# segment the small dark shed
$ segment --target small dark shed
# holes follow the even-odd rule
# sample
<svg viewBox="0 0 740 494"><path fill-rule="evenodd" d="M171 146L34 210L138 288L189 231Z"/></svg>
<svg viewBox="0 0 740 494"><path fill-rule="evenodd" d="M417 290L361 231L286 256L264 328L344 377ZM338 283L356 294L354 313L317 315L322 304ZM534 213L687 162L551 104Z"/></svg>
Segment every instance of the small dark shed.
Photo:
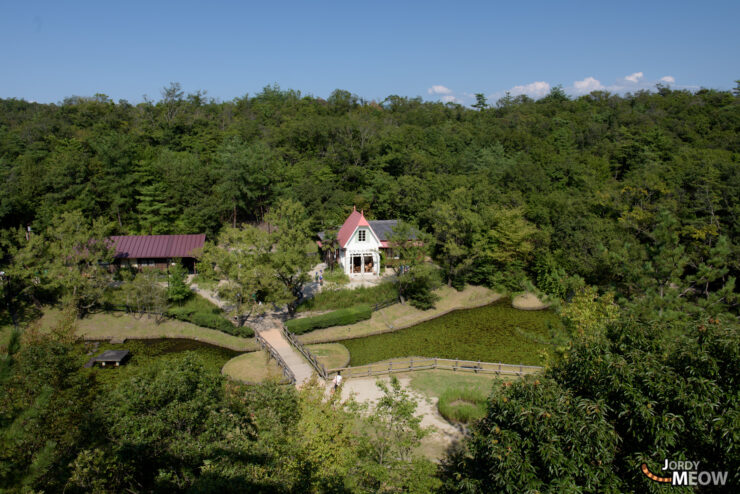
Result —
<svg viewBox="0 0 740 494"><path fill-rule="evenodd" d="M89 368L93 366L97 363L104 367L109 365L112 366L119 366L124 363L130 358L130 354L129 350L107 350L100 355L91 359L85 366Z"/></svg>

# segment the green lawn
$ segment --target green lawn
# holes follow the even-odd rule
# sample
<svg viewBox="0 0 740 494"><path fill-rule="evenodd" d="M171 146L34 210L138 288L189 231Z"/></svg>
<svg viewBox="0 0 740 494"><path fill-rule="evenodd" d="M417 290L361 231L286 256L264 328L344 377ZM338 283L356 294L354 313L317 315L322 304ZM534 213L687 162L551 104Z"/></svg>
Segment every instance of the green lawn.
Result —
<svg viewBox="0 0 740 494"><path fill-rule="evenodd" d="M398 297L398 293L394 285L389 282L383 282L376 286L368 287L360 287L353 289L325 290L317 294L312 298L307 300L298 307L298 312L313 311L326 311L347 308L362 304L372 305L382 303Z"/></svg>
<svg viewBox="0 0 740 494"><path fill-rule="evenodd" d="M362 365L389 359L416 356L500 362L511 364L539 365L543 363L541 353L549 347L542 342L549 340L549 326L560 329L559 317L551 311L521 311L512 308L507 298L484 307L455 311L432 320L395 332L343 341L351 356L350 365Z"/></svg>
<svg viewBox="0 0 740 494"><path fill-rule="evenodd" d="M222 369L223 374L233 379L247 383L257 383L270 380L281 381L285 379L283 372L279 365L269 355L266 351L258 351L237 356L226 362Z"/></svg>
<svg viewBox="0 0 740 494"><path fill-rule="evenodd" d="M89 315L76 321L78 335L86 339L97 340L108 340L114 338L139 339L162 338L185 338L212 344L238 351L245 352L257 350L258 346L254 338L244 338L231 335L216 330L200 327L186 322L170 319L157 324L155 318L122 313L105 313L101 312ZM43 327L52 327L59 321L60 313L59 309L47 308L40 322Z"/></svg>
<svg viewBox="0 0 740 494"><path fill-rule="evenodd" d="M106 350L119 350L126 349L131 352L131 358L125 365L116 368L112 367L102 368L95 366L94 370L97 380L105 385L113 385L134 375L144 366L156 361L174 364L178 360L183 358L187 355L197 355L207 369L220 373L224 364L236 356L238 352L192 340L184 339L168 339L164 340L149 340L127 341L122 344L112 344L102 341L92 355L98 355ZM93 345L90 341L83 344L87 351L92 351Z"/></svg>
<svg viewBox="0 0 740 494"><path fill-rule="evenodd" d="M429 397L439 398L444 393L448 391L463 388L473 388L485 393L490 394L494 382L507 378L488 374L461 373L448 370L426 370L404 374L411 379L410 384L411 388Z"/></svg>
<svg viewBox="0 0 740 494"><path fill-rule="evenodd" d="M327 369L337 368L346 366L349 360L350 356L349 352L344 345L337 343L329 343L325 344L308 345L307 347Z"/></svg>

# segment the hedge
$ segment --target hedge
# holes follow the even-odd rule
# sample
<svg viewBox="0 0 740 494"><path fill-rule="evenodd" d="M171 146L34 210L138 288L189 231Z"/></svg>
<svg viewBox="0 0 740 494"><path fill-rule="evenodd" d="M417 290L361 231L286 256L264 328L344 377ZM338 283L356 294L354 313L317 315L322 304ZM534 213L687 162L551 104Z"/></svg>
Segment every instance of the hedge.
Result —
<svg viewBox="0 0 740 494"><path fill-rule="evenodd" d="M254 336L253 330L248 327L236 327L227 320L218 314L211 312L193 310L186 307L176 307L168 310L167 314L171 317L194 324L199 326L218 330L231 335L243 337L250 337Z"/></svg>
<svg viewBox="0 0 740 494"><path fill-rule="evenodd" d="M353 324L359 321L365 320L370 318L372 313L372 308L368 305L358 305L350 308L342 309L317 316L290 320L285 323L288 330L296 334L302 334L317 329L335 326Z"/></svg>

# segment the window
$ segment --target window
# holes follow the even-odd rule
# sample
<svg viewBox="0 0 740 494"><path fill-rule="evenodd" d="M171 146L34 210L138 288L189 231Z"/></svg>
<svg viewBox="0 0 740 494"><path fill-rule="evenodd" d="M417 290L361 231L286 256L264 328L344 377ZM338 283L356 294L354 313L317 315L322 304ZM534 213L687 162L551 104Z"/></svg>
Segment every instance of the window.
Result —
<svg viewBox="0 0 740 494"><path fill-rule="evenodd" d="M364 230L360 230L358 233L358 241L361 242L365 242L366 240L366 231Z"/></svg>

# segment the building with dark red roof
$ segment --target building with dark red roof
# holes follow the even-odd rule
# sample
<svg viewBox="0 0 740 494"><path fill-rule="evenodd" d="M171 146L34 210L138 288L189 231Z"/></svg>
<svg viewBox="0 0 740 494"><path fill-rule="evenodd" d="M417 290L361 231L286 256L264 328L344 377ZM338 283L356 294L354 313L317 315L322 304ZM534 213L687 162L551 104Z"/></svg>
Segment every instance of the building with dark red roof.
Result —
<svg viewBox="0 0 740 494"><path fill-rule="evenodd" d="M149 267L164 269L180 261L190 272L194 272L195 263L203 249L205 241L205 234L192 234L188 235L153 235L131 236L113 236L109 238L115 249L115 265L131 267L137 269Z"/></svg>

